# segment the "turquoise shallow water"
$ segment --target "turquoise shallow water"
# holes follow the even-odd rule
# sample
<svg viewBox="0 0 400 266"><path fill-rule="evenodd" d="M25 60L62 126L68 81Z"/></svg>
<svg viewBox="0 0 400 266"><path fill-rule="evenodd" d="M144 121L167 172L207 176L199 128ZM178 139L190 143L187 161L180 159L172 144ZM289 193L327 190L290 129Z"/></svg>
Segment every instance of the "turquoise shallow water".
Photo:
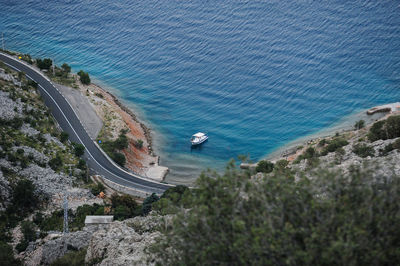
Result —
<svg viewBox="0 0 400 266"><path fill-rule="evenodd" d="M85 69L101 84L110 88L129 105L154 129L157 149L161 157L161 162L171 168L167 181L189 183L206 167L222 170L228 159L248 153L255 161L294 139L317 132L337 122L343 117L374 105L400 100L400 3L396 1L354 1L345 4L341 1L268 1L232 2L210 1L123 1L41 1L0 1L0 31L4 32L6 48L30 53L35 56L48 56L60 63L69 62L74 70ZM200 149L191 150L189 141L190 135L198 131L208 132L211 139Z"/></svg>

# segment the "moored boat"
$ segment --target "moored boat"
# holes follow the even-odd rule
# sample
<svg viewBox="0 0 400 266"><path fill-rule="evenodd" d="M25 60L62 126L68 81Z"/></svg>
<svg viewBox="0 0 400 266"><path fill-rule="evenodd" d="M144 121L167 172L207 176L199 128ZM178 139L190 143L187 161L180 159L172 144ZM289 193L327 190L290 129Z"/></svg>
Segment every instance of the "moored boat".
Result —
<svg viewBox="0 0 400 266"><path fill-rule="evenodd" d="M208 138L207 134L200 132L197 133L193 135L192 136L190 140L192 145L198 145L206 141Z"/></svg>

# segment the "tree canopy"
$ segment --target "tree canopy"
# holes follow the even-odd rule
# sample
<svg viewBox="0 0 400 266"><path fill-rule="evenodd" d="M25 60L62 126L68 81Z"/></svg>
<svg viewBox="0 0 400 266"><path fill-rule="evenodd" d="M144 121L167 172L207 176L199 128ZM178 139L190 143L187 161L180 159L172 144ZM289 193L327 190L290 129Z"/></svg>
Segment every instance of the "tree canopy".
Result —
<svg viewBox="0 0 400 266"><path fill-rule="evenodd" d="M49 70L52 65L52 60L48 58L44 58L46 59L41 60L43 59L36 59L36 63L37 65L40 69L44 69Z"/></svg>
<svg viewBox="0 0 400 266"><path fill-rule="evenodd" d="M373 142L374 141L381 139L385 140L400 137L400 115L395 115L397 116L391 116L385 120L382 120L374 123L370 129L368 135L369 140Z"/></svg>
<svg viewBox="0 0 400 266"><path fill-rule="evenodd" d="M71 72L71 65L70 67L67 63L63 63L61 67L62 68L64 72L69 73Z"/></svg>
<svg viewBox="0 0 400 266"><path fill-rule="evenodd" d="M85 85L89 85L91 82L90 78L88 73L83 71L84 70L80 70L78 73L78 74L80 78L81 83Z"/></svg>
<svg viewBox="0 0 400 266"><path fill-rule="evenodd" d="M374 178L366 171L351 167L348 176L338 172L330 172L323 170L316 172L312 180L304 177L296 181L276 172L266 178L259 180L250 180L249 173L238 171L232 165L222 177L212 173L203 173L197 182L197 188L184 196L185 208L181 205L172 225L164 231L164 235L149 250L151 255L156 256L156 262L168 265L356 265L389 265L400 260L400 232L398 225L400 221L400 181L399 177Z"/></svg>
<svg viewBox="0 0 400 266"><path fill-rule="evenodd" d="M74 147L74 151L75 155L79 157L83 155L85 151L85 146L81 144L75 144Z"/></svg>

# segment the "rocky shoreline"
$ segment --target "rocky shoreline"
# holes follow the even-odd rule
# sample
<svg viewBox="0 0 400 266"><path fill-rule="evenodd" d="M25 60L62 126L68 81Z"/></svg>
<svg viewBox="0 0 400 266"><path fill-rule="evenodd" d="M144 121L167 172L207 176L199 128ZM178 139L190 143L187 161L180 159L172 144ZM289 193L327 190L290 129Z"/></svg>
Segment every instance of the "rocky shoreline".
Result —
<svg viewBox="0 0 400 266"><path fill-rule="evenodd" d="M272 161L277 161L282 159L291 160L298 154L302 152L302 148L314 143L318 143L322 139L333 136L337 133L343 134L348 133L354 130L354 123L360 120L365 121L365 126L369 126L377 121L385 119L390 115L398 113L400 111L393 108L378 112L370 113L369 111L373 109L381 110L385 107L390 106L392 107L399 103L391 103L370 108L349 117L344 118L336 125L323 130L314 134L303 137L295 140L279 148L263 158Z"/></svg>
<svg viewBox="0 0 400 266"><path fill-rule="evenodd" d="M80 82L79 78L76 74L72 74L75 83L74 86L66 86L55 83L59 90L68 100L91 137L95 141L114 141L120 136L121 132L126 132L126 136L128 140L128 146L121 151L125 156L126 160L125 169L135 173L154 180L163 181L168 172L168 168L159 165L159 158L154 152L151 131L144 123L140 121L135 113L126 106L114 95L107 90L96 84L92 83L85 85ZM141 142L141 146L136 145Z"/></svg>
<svg viewBox="0 0 400 266"><path fill-rule="evenodd" d="M147 127L144 123L140 121L134 113L127 107L114 95L108 91L107 91L98 85L94 84L96 86L103 90L104 92L109 94L113 99L114 102L135 121L140 124L141 127L144 132L145 137L148 144L148 149L149 155L157 156L154 152L151 133L151 129Z"/></svg>
<svg viewBox="0 0 400 266"><path fill-rule="evenodd" d="M136 173L157 181L163 181L168 173L169 168L159 165L159 157L154 153L151 131L144 123L139 120L137 116L114 95L98 85L92 83L89 85L79 85L82 96L88 99L92 107L103 122L99 135L95 138L98 140L116 140L120 134L121 130L127 130L128 147L123 150L126 160L126 168ZM137 147L137 141L142 141L143 147Z"/></svg>

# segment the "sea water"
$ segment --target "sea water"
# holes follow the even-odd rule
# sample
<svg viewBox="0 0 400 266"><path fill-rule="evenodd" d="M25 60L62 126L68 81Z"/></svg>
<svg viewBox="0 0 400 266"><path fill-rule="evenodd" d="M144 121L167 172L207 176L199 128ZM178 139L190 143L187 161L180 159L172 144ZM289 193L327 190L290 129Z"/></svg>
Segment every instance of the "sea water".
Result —
<svg viewBox="0 0 400 266"><path fill-rule="evenodd" d="M51 57L58 64L68 62L76 72L82 69L88 71L93 79L117 95L141 117L153 129L157 153L161 156L161 163L170 168L168 182L191 183L203 169L211 168L222 171L226 162L240 154L249 154L253 161L262 158L278 148L294 140L327 128L344 117L375 105L400 101L400 3L396 1L136 1L110 1L106 0L88 1L0 1L0 31L4 33L5 47L9 49L29 53L36 57ZM191 149L190 136L199 131L209 133L209 141L197 149Z"/></svg>

